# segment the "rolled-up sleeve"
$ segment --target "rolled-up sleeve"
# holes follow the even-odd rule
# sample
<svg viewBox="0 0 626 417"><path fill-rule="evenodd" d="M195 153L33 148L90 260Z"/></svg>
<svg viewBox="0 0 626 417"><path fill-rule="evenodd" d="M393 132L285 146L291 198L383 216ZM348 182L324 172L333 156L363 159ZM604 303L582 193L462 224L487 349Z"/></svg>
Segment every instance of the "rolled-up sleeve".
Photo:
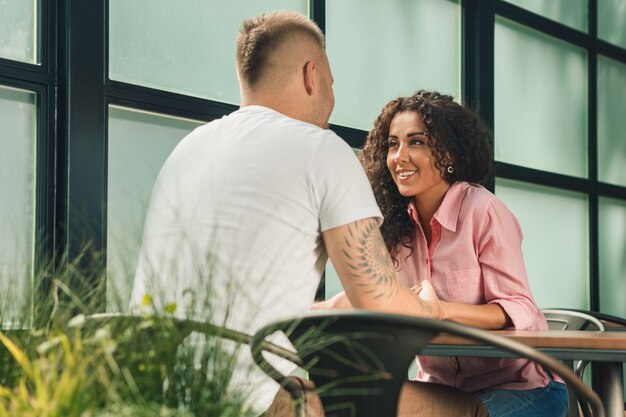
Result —
<svg viewBox="0 0 626 417"><path fill-rule="evenodd" d="M524 264L522 250L522 242L523 236L520 225L509 209L499 199L494 199L487 208L484 218L484 223L481 229L481 236L478 257L482 270L485 300L488 304L500 304L510 318L515 329L525 330L535 327L537 318L540 314L531 294L526 270Z"/></svg>

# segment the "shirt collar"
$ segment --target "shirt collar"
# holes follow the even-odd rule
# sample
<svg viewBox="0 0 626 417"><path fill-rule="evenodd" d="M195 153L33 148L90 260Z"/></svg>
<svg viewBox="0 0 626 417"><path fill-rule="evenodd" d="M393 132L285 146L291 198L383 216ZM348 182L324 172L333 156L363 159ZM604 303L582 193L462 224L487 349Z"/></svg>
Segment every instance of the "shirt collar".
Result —
<svg viewBox="0 0 626 417"><path fill-rule="evenodd" d="M456 182L448 189L441 204L435 213L433 217L441 226L455 233L462 203L470 184L466 182ZM410 201L408 209L408 213L412 220L419 226L418 213L414 201Z"/></svg>

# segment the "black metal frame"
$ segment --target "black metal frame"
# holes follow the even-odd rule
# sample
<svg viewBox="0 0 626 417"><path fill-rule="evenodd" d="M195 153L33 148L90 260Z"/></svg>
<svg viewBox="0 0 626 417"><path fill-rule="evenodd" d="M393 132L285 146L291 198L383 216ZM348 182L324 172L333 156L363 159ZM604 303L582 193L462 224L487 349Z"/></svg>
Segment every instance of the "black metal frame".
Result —
<svg viewBox="0 0 626 417"><path fill-rule="evenodd" d="M265 339L277 331L284 332L298 352L300 360L293 363L302 364L317 387L327 415L335 417L353 415L366 416L395 415L402 386L407 380L406 376L409 365L419 353L428 355L429 343L438 333L445 333L478 342L486 346L466 346L487 356L527 358L560 376L578 396L585 416L606 416L605 408L601 398L592 390L570 369L558 360L532 347L485 330L449 321L361 310L344 310L340 311L317 311L267 324L255 333L250 343L252 355L256 364L270 377L280 383L286 377L269 363L262 353ZM475 356L472 354L460 355L458 349L447 356Z"/></svg>
<svg viewBox="0 0 626 417"><path fill-rule="evenodd" d="M96 251L104 251L106 247L107 118L109 105L117 105L192 119L208 121L232 112L237 106L116 81L108 79L108 0L92 0L88 2L73 0L40 0L42 41L41 48L41 66L0 59L0 84L36 91L38 112L36 227L39 232L35 251L42 256L36 262L36 267L57 254L64 253L71 259L79 255L88 240ZM626 187L599 182L597 174L597 75L596 66L598 53L626 64L626 50L598 39L596 33L597 0L589 0L589 31L583 33L502 0L460 0L462 8L462 93L465 102L472 106L491 127L494 122L494 23L497 15L585 49L588 53L589 115L588 178L580 178L541 171L505 163L496 163L495 176L582 193L589 197L590 296L591 310L599 310L598 213L599 198L604 196L626 201ZM330 126L353 147L362 146L367 131L343 126ZM309 4L311 16L324 31L326 26L326 0L311 0ZM84 272L92 272L95 286L106 266L102 256L95 272L91 262ZM40 283L38 293L44 297L48 290L48 283ZM488 186L493 190L496 182L492 178Z"/></svg>
<svg viewBox="0 0 626 417"><path fill-rule="evenodd" d="M582 193L588 196L589 215L588 219L589 231L589 248L590 310L599 311L600 307L599 234L599 197L607 197L626 200L626 187L603 183L598 180L597 145L597 55L601 54L626 64L626 49L617 47L597 38L597 0L588 0L588 33L584 33L521 8L502 0L496 0L494 6L495 14L586 50L588 58L588 150L588 178L580 178L546 172L505 163L496 163L496 176L503 178L522 181Z"/></svg>
<svg viewBox="0 0 626 417"><path fill-rule="evenodd" d="M34 266L36 268L47 263L51 254L55 251L55 241L56 205L55 201L56 179L57 130L55 121L56 113L56 36L45 37L41 36L39 42L39 63L33 64L14 61L0 58L0 85L35 92L37 115L36 121L35 190L36 199L35 206L35 219ZM40 28L41 33L56 33L56 0L39 1L38 18L41 23ZM36 283L35 300L47 292L47 283Z"/></svg>

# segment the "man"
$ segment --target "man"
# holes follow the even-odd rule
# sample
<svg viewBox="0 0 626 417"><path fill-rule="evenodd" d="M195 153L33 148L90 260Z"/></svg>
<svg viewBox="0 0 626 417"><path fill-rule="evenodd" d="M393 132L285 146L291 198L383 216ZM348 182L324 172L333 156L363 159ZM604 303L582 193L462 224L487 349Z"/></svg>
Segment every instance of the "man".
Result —
<svg viewBox="0 0 626 417"><path fill-rule="evenodd" d="M189 314L250 333L267 323L310 310L328 255L334 264L350 302L358 308L434 317L427 305L399 283L378 228L382 219L366 177L351 148L327 127L334 104L333 79L324 48L324 38L318 27L304 16L291 12L275 12L245 21L237 40L237 66L242 102L239 110L199 128L183 139L166 162L155 185L144 232L144 240L132 297L136 304L146 293L159 296L161 304L176 302L179 314ZM251 368L245 376L245 381L256 386L250 401L259 412L267 408L279 386L266 378L254 379L259 371ZM416 384L406 384L399 410L408 416L424 404L424 391ZM469 397L459 412L466 416L480 408L480 403ZM269 414L285 416L282 392L276 399ZM239 361L249 360L247 352Z"/></svg>

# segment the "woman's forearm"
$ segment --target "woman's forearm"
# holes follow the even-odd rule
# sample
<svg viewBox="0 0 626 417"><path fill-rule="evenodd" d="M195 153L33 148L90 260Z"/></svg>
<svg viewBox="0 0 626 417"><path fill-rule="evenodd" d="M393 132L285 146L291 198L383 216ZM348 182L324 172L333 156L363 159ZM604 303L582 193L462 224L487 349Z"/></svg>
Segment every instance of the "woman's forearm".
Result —
<svg viewBox="0 0 626 417"><path fill-rule="evenodd" d="M498 304L489 304L477 305L453 303L441 301L443 319L452 321L485 329L494 330L502 329L511 325L511 320L502 307Z"/></svg>

